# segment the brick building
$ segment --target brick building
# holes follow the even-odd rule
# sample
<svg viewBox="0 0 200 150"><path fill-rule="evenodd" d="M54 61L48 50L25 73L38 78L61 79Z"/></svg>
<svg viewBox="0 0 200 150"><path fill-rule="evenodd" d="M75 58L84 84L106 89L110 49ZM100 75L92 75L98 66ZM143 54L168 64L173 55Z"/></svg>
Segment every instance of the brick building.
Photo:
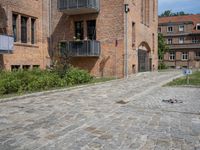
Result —
<svg viewBox="0 0 200 150"><path fill-rule="evenodd" d="M88 70L92 74L96 76L115 76L122 77L123 75L146 71L157 68L157 26L158 22L157 15L157 0L71 0L33 0L29 1L21 0L0 0L1 8L5 15L1 22L6 22L1 24L1 29L3 34L12 35L14 36L14 50L10 52L9 50L2 52L0 50L0 61L6 69L19 68L17 67L26 68L37 67L44 68L56 61L60 60L66 51L71 57L71 64L77 67ZM5 54L5 52L12 53L10 54ZM126 8L125 10L125 4L128 4Z"/></svg>
<svg viewBox="0 0 200 150"><path fill-rule="evenodd" d="M1 40L0 47L0 63L1 67L5 68L8 70L22 68L29 69L27 68L38 67L44 69L49 62L49 57L47 49L48 45L47 42L48 32L46 29L45 25L48 24L48 15L46 11L48 9L44 7L43 2L46 1L36 0L32 0L28 1L24 0L0 0L0 35L1 33L0 42ZM6 43L9 36L12 36L14 41L14 48L7 47L5 45L12 43ZM2 47L3 42L4 43L4 50ZM1 36L4 35L4 37Z"/></svg>
<svg viewBox="0 0 200 150"><path fill-rule="evenodd" d="M163 34L164 38L166 39L166 43L168 44L170 51L165 54L164 57L164 61L166 65L172 68L183 68L181 67L188 68L200 68L200 15L188 15L184 16L164 17L159 17L159 29L158 27L159 32Z"/></svg>

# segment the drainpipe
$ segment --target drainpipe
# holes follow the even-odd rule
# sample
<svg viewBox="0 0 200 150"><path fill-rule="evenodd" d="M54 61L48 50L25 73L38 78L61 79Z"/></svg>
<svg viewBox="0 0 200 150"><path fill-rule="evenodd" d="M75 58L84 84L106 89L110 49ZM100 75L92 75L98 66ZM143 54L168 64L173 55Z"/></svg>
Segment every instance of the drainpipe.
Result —
<svg viewBox="0 0 200 150"><path fill-rule="evenodd" d="M128 13L130 10L128 6L130 6L128 4L124 4L125 14L125 46L124 55L125 53L124 60L124 78L128 78Z"/></svg>
<svg viewBox="0 0 200 150"><path fill-rule="evenodd" d="M50 61L50 66L51 64L52 58L51 58L53 54L51 47L52 47L52 43L51 32L52 28L51 27L51 13L52 9L51 11L52 7L52 2L53 1L49 0L49 12L48 16L49 20L49 30L48 28L49 32L48 35L49 33L48 37L49 35L49 47Z"/></svg>

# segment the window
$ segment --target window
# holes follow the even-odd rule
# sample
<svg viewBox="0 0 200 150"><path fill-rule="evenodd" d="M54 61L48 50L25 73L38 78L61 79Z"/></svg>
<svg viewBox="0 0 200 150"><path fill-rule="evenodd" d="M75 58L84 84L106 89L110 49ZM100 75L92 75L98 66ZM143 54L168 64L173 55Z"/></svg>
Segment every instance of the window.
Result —
<svg viewBox="0 0 200 150"><path fill-rule="evenodd" d="M15 14L13 14L12 19L12 24L13 32L14 42L18 41L17 40L17 15Z"/></svg>
<svg viewBox="0 0 200 150"><path fill-rule="evenodd" d="M179 40L179 44L183 44L184 42L184 37L180 37Z"/></svg>
<svg viewBox="0 0 200 150"><path fill-rule="evenodd" d="M197 24L196 29L196 30L200 30L200 24Z"/></svg>
<svg viewBox="0 0 200 150"><path fill-rule="evenodd" d="M27 43L27 19L28 21L27 17L23 17L22 15L21 20L21 42L23 43Z"/></svg>
<svg viewBox="0 0 200 150"><path fill-rule="evenodd" d="M196 53L196 57L200 58L200 51L199 51L197 52Z"/></svg>
<svg viewBox="0 0 200 150"><path fill-rule="evenodd" d="M32 65L33 69L39 69L40 67L40 65L33 65L33 67Z"/></svg>
<svg viewBox="0 0 200 150"><path fill-rule="evenodd" d="M179 28L179 32L183 32L184 30L184 25L180 25Z"/></svg>
<svg viewBox="0 0 200 150"><path fill-rule="evenodd" d="M31 44L35 44L35 24L36 20L35 19L31 19Z"/></svg>
<svg viewBox="0 0 200 150"><path fill-rule="evenodd" d="M173 32L173 27L171 26L167 28L167 32Z"/></svg>
<svg viewBox="0 0 200 150"><path fill-rule="evenodd" d="M182 60L188 60L188 52L182 52Z"/></svg>
<svg viewBox="0 0 200 150"><path fill-rule="evenodd" d="M195 37L192 38L192 43L198 43L200 41Z"/></svg>
<svg viewBox="0 0 200 150"><path fill-rule="evenodd" d="M136 23L132 22L132 47L136 46L135 45L135 24Z"/></svg>
<svg viewBox="0 0 200 150"><path fill-rule="evenodd" d="M79 40L83 40L84 36L84 30L83 21L77 21L79 22L75 22L75 38Z"/></svg>
<svg viewBox="0 0 200 150"><path fill-rule="evenodd" d="M161 33L161 27L158 28L158 33Z"/></svg>
<svg viewBox="0 0 200 150"><path fill-rule="evenodd" d="M170 39L167 39L167 44L172 44L172 38L168 38Z"/></svg>
<svg viewBox="0 0 200 150"><path fill-rule="evenodd" d="M87 35L88 39L92 40L96 40L96 20L89 20L91 21L87 21Z"/></svg>
<svg viewBox="0 0 200 150"><path fill-rule="evenodd" d="M20 69L20 65L11 65L11 69L12 71L16 71Z"/></svg>
<svg viewBox="0 0 200 150"><path fill-rule="evenodd" d="M175 60L175 52L173 51L172 50L169 54L169 60Z"/></svg>
<svg viewBox="0 0 200 150"><path fill-rule="evenodd" d="M30 65L24 65L22 66L23 70L29 70L30 69Z"/></svg>

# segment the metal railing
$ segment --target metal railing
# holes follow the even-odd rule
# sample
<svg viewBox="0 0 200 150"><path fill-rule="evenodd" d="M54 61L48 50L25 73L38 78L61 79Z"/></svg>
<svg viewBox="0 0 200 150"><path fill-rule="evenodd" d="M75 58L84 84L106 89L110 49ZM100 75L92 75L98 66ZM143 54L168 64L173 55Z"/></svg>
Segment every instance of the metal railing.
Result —
<svg viewBox="0 0 200 150"><path fill-rule="evenodd" d="M101 52L100 43L99 41L92 40L88 40L86 41L69 41L64 43L64 47L62 47L60 48L61 52L61 55L66 54L66 53L71 56L76 57L99 57Z"/></svg>
<svg viewBox="0 0 200 150"><path fill-rule="evenodd" d="M11 53L13 51L14 45L14 37L6 35L0 35L0 54L7 53Z"/></svg>
<svg viewBox="0 0 200 150"><path fill-rule="evenodd" d="M93 8L97 10L98 12L99 10L99 0L58 0L58 9L61 10L71 9L84 8Z"/></svg>
<svg viewBox="0 0 200 150"><path fill-rule="evenodd" d="M197 49L195 48L200 48L200 43L186 43L182 44L170 44L168 45L169 49L185 49L192 48Z"/></svg>

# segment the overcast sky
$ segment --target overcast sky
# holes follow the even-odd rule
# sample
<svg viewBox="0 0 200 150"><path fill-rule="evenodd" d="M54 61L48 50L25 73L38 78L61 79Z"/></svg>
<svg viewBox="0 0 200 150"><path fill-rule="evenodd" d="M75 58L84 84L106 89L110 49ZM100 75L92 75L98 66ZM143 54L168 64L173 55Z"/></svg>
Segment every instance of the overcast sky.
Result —
<svg viewBox="0 0 200 150"><path fill-rule="evenodd" d="M183 11L187 13L192 13L197 14L195 13L200 13L200 0L158 0L159 2L159 13L160 15L163 11L168 10L173 10L171 11L175 12Z"/></svg>

